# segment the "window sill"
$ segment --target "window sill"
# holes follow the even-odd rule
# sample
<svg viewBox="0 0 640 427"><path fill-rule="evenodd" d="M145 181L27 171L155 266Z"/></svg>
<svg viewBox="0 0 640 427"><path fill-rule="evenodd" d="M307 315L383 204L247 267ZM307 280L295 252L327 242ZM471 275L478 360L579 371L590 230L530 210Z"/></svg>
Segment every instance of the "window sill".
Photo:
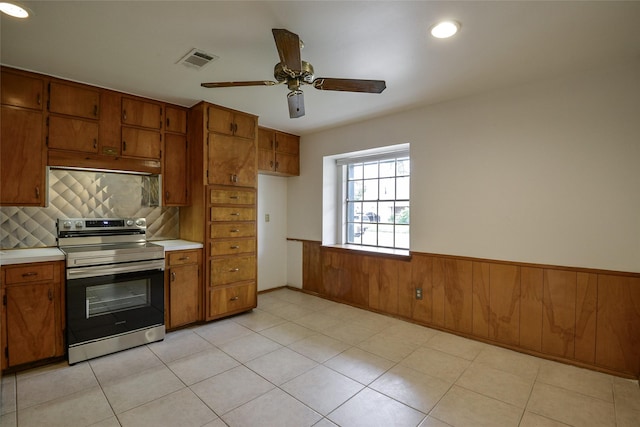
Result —
<svg viewBox="0 0 640 427"><path fill-rule="evenodd" d="M407 261L411 260L411 254L409 250L386 248L373 247L356 245L342 244L336 244L334 245L322 245L323 248L350 251L361 253L365 255L386 257L389 258L395 258Z"/></svg>

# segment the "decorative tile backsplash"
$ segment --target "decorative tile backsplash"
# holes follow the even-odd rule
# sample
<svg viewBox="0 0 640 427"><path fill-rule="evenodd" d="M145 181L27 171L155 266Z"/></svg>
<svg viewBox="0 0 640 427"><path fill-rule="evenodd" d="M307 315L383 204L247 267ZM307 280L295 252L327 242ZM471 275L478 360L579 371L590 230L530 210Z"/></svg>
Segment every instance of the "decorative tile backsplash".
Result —
<svg viewBox="0 0 640 427"><path fill-rule="evenodd" d="M154 176L79 170L50 169L48 176L48 206L44 208L38 207L0 207L0 249L56 246L55 226L57 218L96 218L145 217L147 221L147 240L173 239L179 237L179 209L175 207L159 207L159 178Z"/></svg>

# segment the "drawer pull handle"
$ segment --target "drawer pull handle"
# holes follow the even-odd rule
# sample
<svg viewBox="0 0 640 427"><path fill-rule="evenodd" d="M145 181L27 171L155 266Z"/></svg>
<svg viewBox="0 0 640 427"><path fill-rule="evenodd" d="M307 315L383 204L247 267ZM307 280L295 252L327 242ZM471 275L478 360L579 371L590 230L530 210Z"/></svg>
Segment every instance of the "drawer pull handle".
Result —
<svg viewBox="0 0 640 427"><path fill-rule="evenodd" d="M230 246L230 249L239 249L240 247L236 245L232 246Z"/></svg>
<svg viewBox="0 0 640 427"><path fill-rule="evenodd" d="M53 291L50 287L48 290L48 299L51 301L53 301Z"/></svg>
<svg viewBox="0 0 640 427"><path fill-rule="evenodd" d="M183 257L179 258L179 261L185 261L190 259L190 257L188 256Z"/></svg>
<svg viewBox="0 0 640 427"><path fill-rule="evenodd" d="M230 232L232 233L236 233L240 231L239 229L231 229Z"/></svg>
<svg viewBox="0 0 640 427"><path fill-rule="evenodd" d="M235 296L229 299L231 300L228 301L235 301L239 299L239 296Z"/></svg>
<svg viewBox="0 0 640 427"><path fill-rule="evenodd" d="M230 269L229 272L238 272L239 270L239 268L232 268L234 269Z"/></svg>
<svg viewBox="0 0 640 427"><path fill-rule="evenodd" d="M240 213L236 212L232 213L229 214L232 216L240 216Z"/></svg>
<svg viewBox="0 0 640 427"><path fill-rule="evenodd" d="M237 194L236 196L229 196L230 199L238 199L238 198Z"/></svg>
<svg viewBox="0 0 640 427"><path fill-rule="evenodd" d="M29 277L36 276L39 274L36 272L28 272L23 274L22 273L22 277Z"/></svg>

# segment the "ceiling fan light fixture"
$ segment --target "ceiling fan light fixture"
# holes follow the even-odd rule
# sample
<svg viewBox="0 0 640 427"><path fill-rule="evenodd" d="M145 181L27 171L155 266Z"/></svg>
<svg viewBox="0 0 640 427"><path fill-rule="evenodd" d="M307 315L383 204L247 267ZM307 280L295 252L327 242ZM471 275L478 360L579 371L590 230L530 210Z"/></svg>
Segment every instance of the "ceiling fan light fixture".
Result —
<svg viewBox="0 0 640 427"><path fill-rule="evenodd" d="M295 90L288 93L287 98L290 118L297 118L301 117L305 115L304 102L304 96L303 91L299 90Z"/></svg>
<svg viewBox="0 0 640 427"><path fill-rule="evenodd" d="M447 38L451 37L456 34L460 30L461 24L455 21L442 21L430 27L430 32L433 37L440 38Z"/></svg>
<svg viewBox="0 0 640 427"><path fill-rule="evenodd" d="M0 2L0 11L10 16L23 19L28 18L32 13L27 8L16 3L10 2Z"/></svg>

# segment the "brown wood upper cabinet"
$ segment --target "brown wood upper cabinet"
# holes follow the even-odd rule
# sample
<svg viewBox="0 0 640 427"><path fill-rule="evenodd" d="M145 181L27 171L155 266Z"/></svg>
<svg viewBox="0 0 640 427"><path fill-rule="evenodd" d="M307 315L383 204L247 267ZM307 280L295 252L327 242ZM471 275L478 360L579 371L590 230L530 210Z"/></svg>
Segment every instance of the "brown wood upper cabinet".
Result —
<svg viewBox="0 0 640 427"><path fill-rule="evenodd" d="M163 171L163 206L184 206L189 204L188 195L188 156L186 135L167 133L165 135L165 144Z"/></svg>
<svg viewBox="0 0 640 427"><path fill-rule="evenodd" d="M10 71L3 68L1 75L1 101L2 105L7 105L38 110L42 111L43 99L43 95L44 83L42 79L19 73Z"/></svg>
<svg viewBox="0 0 640 427"><path fill-rule="evenodd" d="M162 104L154 102L135 99L132 98L122 97L122 114L121 119L123 125L134 126L160 130L162 126Z"/></svg>
<svg viewBox="0 0 640 427"><path fill-rule="evenodd" d="M294 176L299 176L299 136L286 133L263 127L259 127L258 134L258 170L262 173L277 175Z"/></svg>
<svg viewBox="0 0 640 427"><path fill-rule="evenodd" d="M54 81L49 83L49 112L53 113L85 118L92 119L99 119L100 93L99 89L91 89L83 86L66 84Z"/></svg>
<svg viewBox="0 0 640 427"><path fill-rule="evenodd" d="M255 137L255 118L251 116L242 113L238 113L230 110L209 106L208 109L208 131L235 136L243 138L254 139Z"/></svg>
<svg viewBox="0 0 640 427"><path fill-rule="evenodd" d="M187 130L187 112L186 110L173 107L169 106L166 106L165 111L165 131L168 132L175 133L186 134Z"/></svg>
<svg viewBox="0 0 640 427"><path fill-rule="evenodd" d="M44 79L35 74L9 69L2 67L1 74L0 98L2 103L0 115L0 205L13 206L45 206L45 178L46 150L44 137L43 100Z"/></svg>

